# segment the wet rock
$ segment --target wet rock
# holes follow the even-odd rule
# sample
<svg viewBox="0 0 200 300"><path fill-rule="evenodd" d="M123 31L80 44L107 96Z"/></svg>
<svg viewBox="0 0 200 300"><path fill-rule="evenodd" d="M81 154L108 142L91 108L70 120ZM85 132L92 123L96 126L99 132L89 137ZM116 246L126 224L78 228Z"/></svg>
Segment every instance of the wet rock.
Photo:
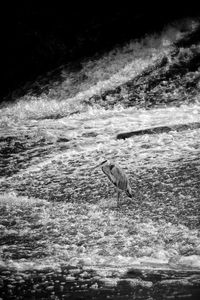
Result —
<svg viewBox="0 0 200 300"><path fill-rule="evenodd" d="M103 278L105 279L101 279L100 281L103 285L104 287L113 288L111 287L116 287L118 282L118 279L114 278Z"/></svg>
<svg viewBox="0 0 200 300"><path fill-rule="evenodd" d="M10 284L12 284L16 283L16 280L12 278L9 278L8 280Z"/></svg>
<svg viewBox="0 0 200 300"><path fill-rule="evenodd" d="M72 275L76 275L81 273L81 269L72 269L68 271L70 272L69 273Z"/></svg>
<svg viewBox="0 0 200 300"><path fill-rule="evenodd" d="M143 287L150 288L154 285L153 284L151 281L144 281L140 279L134 278L135 279L128 278L126 279L121 279L119 282L120 286L121 284L125 284L124 283L129 285L129 287L133 288L139 286Z"/></svg>
<svg viewBox="0 0 200 300"><path fill-rule="evenodd" d="M96 275L92 277L93 279L94 280L99 281L101 278L101 276Z"/></svg>
<svg viewBox="0 0 200 300"><path fill-rule="evenodd" d="M4 280L6 280L8 277L4 275L5 276L1 275L1 279Z"/></svg>
<svg viewBox="0 0 200 300"><path fill-rule="evenodd" d="M16 275L15 280L19 281L23 280L23 277L21 276L17 276Z"/></svg>
<svg viewBox="0 0 200 300"><path fill-rule="evenodd" d="M85 271L79 275L81 276L79 277L85 278L89 277L89 273Z"/></svg>
<svg viewBox="0 0 200 300"><path fill-rule="evenodd" d="M25 282L23 279L21 281L20 279L18 283L20 284L24 284Z"/></svg>
<svg viewBox="0 0 200 300"><path fill-rule="evenodd" d="M8 276L6 275L11 275L11 271L7 270L6 271L2 271L2 274Z"/></svg>
<svg viewBox="0 0 200 300"><path fill-rule="evenodd" d="M45 287L47 287L49 285L49 281L46 281L41 284Z"/></svg>
<svg viewBox="0 0 200 300"><path fill-rule="evenodd" d="M76 278L72 276L66 276L65 279L67 282L72 282L76 280Z"/></svg>
<svg viewBox="0 0 200 300"><path fill-rule="evenodd" d="M60 292L63 292L64 288L64 286L62 284L59 289L60 289Z"/></svg>
<svg viewBox="0 0 200 300"><path fill-rule="evenodd" d="M176 286L192 286L192 282L191 284L187 279L165 279L167 280L163 280L157 283L157 285L162 285L171 286L169 285Z"/></svg>
<svg viewBox="0 0 200 300"><path fill-rule="evenodd" d="M15 286L10 284L9 285L8 283L7 288L12 289L14 289Z"/></svg>
<svg viewBox="0 0 200 300"><path fill-rule="evenodd" d="M47 288L46 286L46 291L53 291L54 290L54 286L48 286Z"/></svg>
<svg viewBox="0 0 200 300"><path fill-rule="evenodd" d="M90 287L90 288L95 290L98 289L98 285L99 284L95 283L91 286Z"/></svg>

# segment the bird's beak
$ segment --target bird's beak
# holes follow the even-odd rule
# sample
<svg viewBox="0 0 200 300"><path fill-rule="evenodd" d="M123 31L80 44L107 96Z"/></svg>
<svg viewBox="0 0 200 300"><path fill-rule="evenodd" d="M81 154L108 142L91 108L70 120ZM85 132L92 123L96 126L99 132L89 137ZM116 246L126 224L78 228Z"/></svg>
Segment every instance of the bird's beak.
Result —
<svg viewBox="0 0 200 300"><path fill-rule="evenodd" d="M97 165L92 168L93 169L95 169L99 167L104 164L107 160L104 160L104 161Z"/></svg>

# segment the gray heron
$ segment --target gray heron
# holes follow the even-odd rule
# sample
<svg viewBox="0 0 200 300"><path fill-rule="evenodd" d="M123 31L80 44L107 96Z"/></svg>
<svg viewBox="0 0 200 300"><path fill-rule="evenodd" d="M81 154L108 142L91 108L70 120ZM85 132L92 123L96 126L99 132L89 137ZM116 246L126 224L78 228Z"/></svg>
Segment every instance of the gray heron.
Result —
<svg viewBox="0 0 200 300"><path fill-rule="evenodd" d="M105 160L93 168L96 168L102 166L102 170L104 173L108 178L114 185L116 187L117 193L117 204L119 204L120 195L121 191L125 191L126 195L130 198L132 198L132 193L128 178L124 172L121 168L111 161L107 160Z"/></svg>

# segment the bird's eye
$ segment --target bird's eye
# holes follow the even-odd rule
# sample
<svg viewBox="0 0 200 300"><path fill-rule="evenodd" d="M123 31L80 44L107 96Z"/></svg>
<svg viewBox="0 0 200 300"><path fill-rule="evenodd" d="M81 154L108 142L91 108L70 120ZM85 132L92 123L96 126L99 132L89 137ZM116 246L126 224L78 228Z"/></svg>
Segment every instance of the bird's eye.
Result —
<svg viewBox="0 0 200 300"><path fill-rule="evenodd" d="M112 170L114 168L114 164L111 164L110 166L110 170Z"/></svg>

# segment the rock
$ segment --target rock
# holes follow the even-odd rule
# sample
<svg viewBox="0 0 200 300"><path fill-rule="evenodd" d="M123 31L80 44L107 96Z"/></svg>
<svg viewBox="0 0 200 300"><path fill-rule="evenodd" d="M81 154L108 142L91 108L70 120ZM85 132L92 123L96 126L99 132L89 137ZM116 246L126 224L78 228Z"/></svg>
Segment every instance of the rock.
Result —
<svg viewBox="0 0 200 300"><path fill-rule="evenodd" d="M81 273L81 269L70 269L69 272L70 274L75 275L80 274Z"/></svg>
<svg viewBox="0 0 200 300"><path fill-rule="evenodd" d="M10 289L12 289L16 286L9 284L6 286Z"/></svg>
<svg viewBox="0 0 200 300"><path fill-rule="evenodd" d="M80 277L85 278L89 277L89 276L88 272L84 271L84 272L80 274Z"/></svg>
<svg viewBox="0 0 200 300"><path fill-rule="evenodd" d="M11 271L6 270L1 272L3 273L1 274L6 275L11 275Z"/></svg>
<svg viewBox="0 0 200 300"><path fill-rule="evenodd" d="M15 280L19 281L23 280L22 276L17 276L16 275Z"/></svg>
<svg viewBox="0 0 200 300"><path fill-rule="evenodd" d="M46 281L41 284L45 287L49 285L49 283L50 282Z"/></svg>
<svg viewBox="0 0 200 300"><path fill-rule="evenodd" d="M54 286L48 286L47 288L46 286L46 291L53 291L54 290Z"/></svg>
<svg viewBox="0 0 200 300"><path fill-rule="evenodd" d="M128 284L131 288L134 288L139 286L143 287L150 288L154 285L153 284L151 281L145 281L140 279L134 278L136 279L129 278L125 279L122 279L119 281L121 285L123 282Z"/></svg>
<svg viewBox="0 0 200 300"><path fill-rule="evenodd" d="M192 282L191 284L187 279L165 279L167 280L163 280L158 283L158 285L174 286L181 286L179 285L186 286L192 286Z"/></svg>
<svg viewBox="0 0 200 300"><path fill-rule="evenodd" d="M196 267L200 268L200 255L191 255L189 256L181 257L179 261L178 260L178 264L179 264L190 267Z"/></svg>
<svg viewBox="0 0 200 300"><path fill-rule="evenodd" d="M64 288L64 286L62 284L60 287L60 291L63 292Z"/></svg>
<svg viewBox="0 0 200 300"><path fill-rule="evenodd" d="M116 287L119 280L115 278L106 278L99 280L102 282L105 287Z"/></svg>
<svg viewBox="0 0 200 300"><path fill-rule="evenodd" d="M98 285L99 284L95 283L91 286L90 287L90 288L95 290L98 289Z"/></svg>
<svg viewBox="0 0 200 300"><path fill-rule="evenodd" d="M66 276L65 279L66 281L71 282L75 281L77 279L75 277L71 276Z"/></svg>

